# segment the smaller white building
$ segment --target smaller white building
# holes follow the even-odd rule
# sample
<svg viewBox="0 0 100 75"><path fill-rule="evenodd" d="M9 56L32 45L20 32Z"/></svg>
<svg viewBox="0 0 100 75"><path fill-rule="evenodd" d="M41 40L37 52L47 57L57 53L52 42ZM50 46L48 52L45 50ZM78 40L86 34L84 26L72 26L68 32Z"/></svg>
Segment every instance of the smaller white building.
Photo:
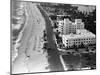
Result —
<svg viewBox="0 0 100 75"><path fill-rule="evenodd" d="M64 21L62 19L61 21L57 21L58 25L58 30L59 32L63 33L63 29Z"/></svg>
<svg viewBox="0 0 100 75"><path fill-rule="evenodd" d="M95 35L92 33L84 29L78 29L77 31L76 29L76 34L72 34L72 33L68 35L62 35L62 41L65 46L69 48L70 47L74 45L75 44L77 46L81 45L83 42L84 45L91 44L95 44L96 42Z"/></svg>

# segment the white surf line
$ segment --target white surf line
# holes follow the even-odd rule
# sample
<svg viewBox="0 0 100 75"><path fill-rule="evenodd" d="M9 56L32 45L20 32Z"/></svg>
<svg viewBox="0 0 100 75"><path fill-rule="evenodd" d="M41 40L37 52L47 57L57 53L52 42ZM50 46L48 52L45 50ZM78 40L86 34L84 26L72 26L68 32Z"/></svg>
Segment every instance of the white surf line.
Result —
<svg viewBox="0 0 100 75"><path fill-rule="evenodd" d="M64 70L68 70L68 69L65 64L64 59L63 61L62 55L60 55L60 59L63 66Z"/></svg>

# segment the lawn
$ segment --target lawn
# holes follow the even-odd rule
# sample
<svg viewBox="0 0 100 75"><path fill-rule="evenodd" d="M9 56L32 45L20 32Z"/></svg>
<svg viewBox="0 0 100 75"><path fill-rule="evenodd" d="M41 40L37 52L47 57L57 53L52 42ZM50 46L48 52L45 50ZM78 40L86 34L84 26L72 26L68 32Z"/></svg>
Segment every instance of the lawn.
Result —
<svg viewBox="0 0 100 75"><path fill-rule="evenodd" d="M79 67L82 69L82 68L91 67L91 69L95 69L96 65L96 54L92 53L82 53L79 55L72 55L74 54L62 55L62 56L66 65L66 66L70 67L69 66L71 67L68 69L75 70L76 70L76 67L80 68Z"/></svg>

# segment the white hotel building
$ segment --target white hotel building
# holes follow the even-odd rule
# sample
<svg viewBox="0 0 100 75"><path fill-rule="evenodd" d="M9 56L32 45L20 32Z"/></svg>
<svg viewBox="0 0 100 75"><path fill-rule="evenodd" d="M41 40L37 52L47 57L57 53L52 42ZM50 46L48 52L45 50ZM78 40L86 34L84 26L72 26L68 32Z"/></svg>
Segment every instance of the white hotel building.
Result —
<svg viewBox="0 0 100 75"><path fill-rule="evenodd" d="M77 30L77 33L76 34L62 35L62 41L65 46L69 47L73 46L73 44L77 45L77 46L81 45L82 42L84 45L91 44L95 44L96 39L95 41L95 35L92 33L84 29L82 30Z"/></svg>
<svg viewBox="0 0 100 75"><path fill-rule="evenodd" d="M96 40L95 38L95 34L92 33L85 29L84 28L84 24L81 19L76 19L74 23L72 22L68 19L64 19L64 20L58 22L58 29L60 33L61 31L62 40L63 44L67 47L69 47L73 46L73 44L77 45L78 46L82 44L83 42L84 45L91 44L95 44Z"/></svg>
<svg viewBox="0 0 100 75"><path fill-rule="evenodd" d="M71 33L76 34L76 30L79 29L84 29L84 24L81 19L77 19L76 18L75 23L72 23L69 19L65 19L61 21L58 21L58 29L60 33L61 31L61 34L66 35L66 34L70 34Z"/></svg>

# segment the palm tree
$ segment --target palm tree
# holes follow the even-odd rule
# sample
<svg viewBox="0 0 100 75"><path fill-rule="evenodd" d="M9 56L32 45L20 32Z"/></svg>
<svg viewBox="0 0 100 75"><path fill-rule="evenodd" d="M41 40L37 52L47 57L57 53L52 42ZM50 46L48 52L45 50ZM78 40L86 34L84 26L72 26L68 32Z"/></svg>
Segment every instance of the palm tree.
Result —
<svg viewBox="0 0 100 75"><path fill-rule="evenodd" d="M73 44L73 48L74 48L77 53L78 51L78 49L75 43Z"/></svg>
<svg viewBox="0 0 100 75"><path fill-rule="evenodd" d="M87 52L89 52L88 46L85 47Z"/></svg>
<svg viewBox="0 0 100 75"><path fill-rule="evenodd" d="M85 47L82 41L80 46L82 47L80 48L84 48Z"/></svg>

